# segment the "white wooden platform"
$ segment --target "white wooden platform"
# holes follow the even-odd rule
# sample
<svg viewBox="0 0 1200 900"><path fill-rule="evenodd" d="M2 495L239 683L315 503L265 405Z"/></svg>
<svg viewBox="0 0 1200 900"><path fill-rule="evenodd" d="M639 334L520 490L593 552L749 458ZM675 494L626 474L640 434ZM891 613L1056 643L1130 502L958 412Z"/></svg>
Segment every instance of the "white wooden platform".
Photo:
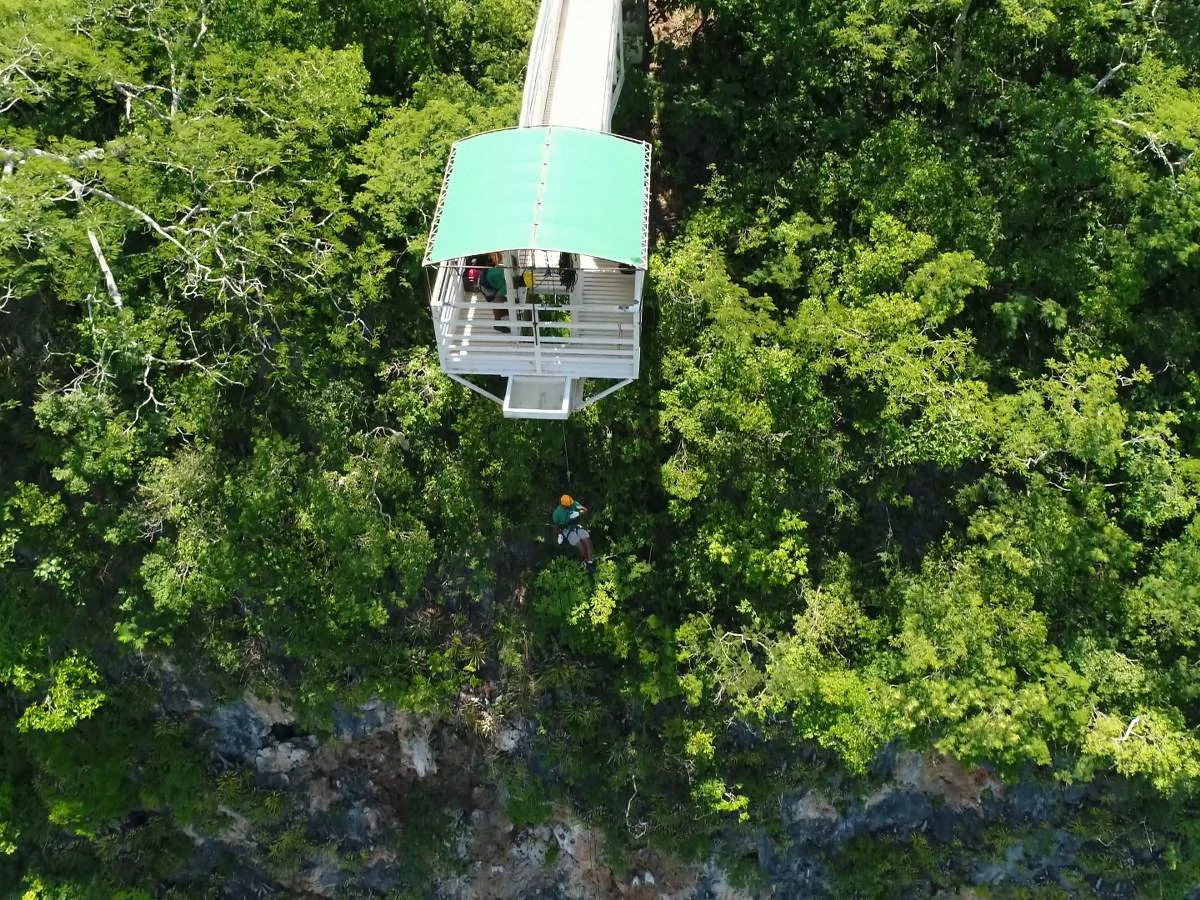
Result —
<svg viewBox="0 0 1200 900"><path fill-rule="evenodd" d="M579 256L575 289L567 291L558 280L556 252L501 248L519 253L518 268L536 273L532 290L510 285L510 301L500 305L464 291L461 278L463 259L440 265L431 302L441 367L452 377L503 404L506 417L561 419L638 377L640 362L641 295L645 270L626 275L612 262ZM621 0L542 0L528 64L519 126L568 126L610 133L612 115L622 87L624 71ZM466 375L498 375L510 378L503 400L472 383ZM610 379L617 383L589 399L582 394L587 379ZM494 312L506 308L509 317L496 321Z"/></svg>
<svg viewBox="0 0 1200 900"><path fill-rule="evenodd" d="M535 283L534 292L514 291L517 297L506 303L489 303L480 295L465 292L457 273L444 266L439 275L440 301L434 307L441 364L445 371L457 374L526 375L623 379L638 377L640 361L640 308L636 303L638 276L617 271L579 269L575 298L549 292L563 290L560 285ZM494 319L496 310L507 310L508 319Z"/></svg>

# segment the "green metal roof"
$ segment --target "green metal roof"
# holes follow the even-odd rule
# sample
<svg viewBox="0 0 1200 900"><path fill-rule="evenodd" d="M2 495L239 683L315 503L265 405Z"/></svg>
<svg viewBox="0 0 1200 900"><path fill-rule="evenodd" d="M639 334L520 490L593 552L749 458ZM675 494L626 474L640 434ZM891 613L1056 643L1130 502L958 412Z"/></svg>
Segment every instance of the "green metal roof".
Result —
<svg viewBox="0 0 1200 900"><path fill-rule="evenodd" d="M452 149L425 259L427 265L489 251L528 249L578 253L645 268L648 248L649 145L613 135L581 129L549 126L511 129L478 135L457 142Z"/></svg>

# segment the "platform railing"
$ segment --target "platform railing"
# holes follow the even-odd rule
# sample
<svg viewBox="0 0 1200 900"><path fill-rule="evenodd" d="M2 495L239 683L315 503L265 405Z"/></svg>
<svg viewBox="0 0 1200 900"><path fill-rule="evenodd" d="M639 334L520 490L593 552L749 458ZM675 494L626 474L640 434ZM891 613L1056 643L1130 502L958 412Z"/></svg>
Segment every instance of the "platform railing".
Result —
<svg viewBox="0 0 1200 900"><path fill-rule="evenodd" d="M430 299L441 365L445 371L463 374L528 374L554 376L636 377L640 356L638 343L640 304L627 305L610 300L576 303L576 296L589 273L582 272L571 293L550 292L559 298L551 301L535 292L531 303L524 289L519 287L514 299L493 302L465 290L462 278L464 260L451 260L439 267ZM505 318L494 318L499 310L508 313Z"/></svg>
<svg viewBox="0 0 1200 900"><path fill-rule="evenodd" d="M633 316L619 322L581 322L542 318L547 313L560 313L562 308L515 302L495 303L468 300L447 306L452 316L439 323L439 349L445 366L465 374L475 373L560 375L567 370L583 375L615 369L622 372L635 370L640 356ZM508 318L494 319L496 310L508 311ZM509 329L498 332L497 326Z"/></svg>
<svg viewBox="0 0 1200 900"><path fill-rule="evenodd" d="M500 343L566 345L574 343L593 344L635 344L636 317L631 312L611 311L613 321L584 321L560 317L564 314L576 314L578 310L538 303L474 301L465 298L461 300L451 300L442 304L439 319L439 333L449 341L483 338ZM494 312L507 311L508 317L495 318ZM508 328L509 332L497 331L497 327Z"/></svg>
<svg viewBox="0 0 1200 900"><path fill-rule="evenodd" d="M440 363L444 369L449 363L447 352L456 305L462 303L466 296L459 271L450 264L438 265L434 286L431 292L430 306Z"/></svg>

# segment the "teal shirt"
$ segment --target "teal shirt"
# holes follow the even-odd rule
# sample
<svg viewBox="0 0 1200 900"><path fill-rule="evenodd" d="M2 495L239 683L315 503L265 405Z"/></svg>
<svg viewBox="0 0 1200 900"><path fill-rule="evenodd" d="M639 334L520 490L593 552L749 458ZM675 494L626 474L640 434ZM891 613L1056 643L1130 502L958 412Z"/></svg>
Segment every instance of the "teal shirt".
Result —
<svg viewBox="0 0 1200 900"><path fill-rule="evenodd" d="M498 296L507 296L507 285L503 267L496 266L487 269L484 273L482 279L483 283L494 290Z"/></svg>
<svg viewBox="0 0 1200 900"><path fill-rule="evenodd" d="M565 507L560 504L554 511L552 516L554 523L561 528L570 528L580 524L581 511L584 507L576 500L570 508ZM573 519L572 514L576 514Z"/></svg>

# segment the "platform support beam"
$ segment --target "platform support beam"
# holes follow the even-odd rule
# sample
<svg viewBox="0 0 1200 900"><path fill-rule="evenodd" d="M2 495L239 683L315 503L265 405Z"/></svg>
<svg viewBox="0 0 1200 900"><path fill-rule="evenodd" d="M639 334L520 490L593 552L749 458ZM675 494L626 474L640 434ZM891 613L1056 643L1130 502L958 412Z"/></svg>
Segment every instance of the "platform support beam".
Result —
<svg viewBox="0 0 1200 900"><path fill-rule="evenodd" d="M577 407L575 411L582 410L604 398L618 390L633 383L634 379L624 379L585 400Z"/></svg>
<svg viewBox="0 0 1200 900"><path fill-rule="evenodd" d="M448 371L443 373L450 378L468 388L476 393L501 405L504 405L504 399L482 388L465 378Z"/></svg>

